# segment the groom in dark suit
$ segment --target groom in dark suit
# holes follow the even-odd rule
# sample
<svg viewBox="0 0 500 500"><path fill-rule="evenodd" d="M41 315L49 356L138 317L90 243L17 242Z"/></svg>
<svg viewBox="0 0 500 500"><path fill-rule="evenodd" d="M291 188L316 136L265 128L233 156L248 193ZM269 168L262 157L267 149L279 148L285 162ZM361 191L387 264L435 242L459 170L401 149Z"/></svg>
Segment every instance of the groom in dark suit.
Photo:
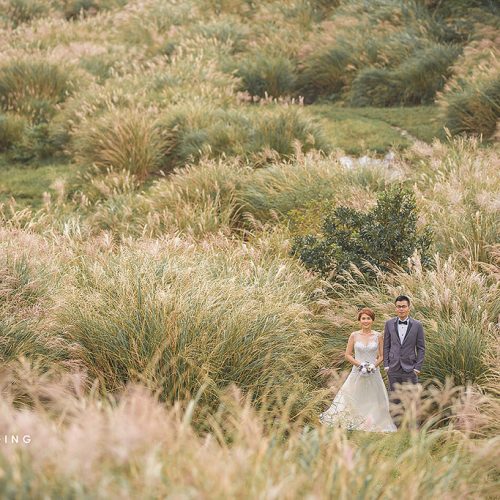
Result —
<svg viewBox="0 0 500 500"><path fill-rule="evenodd" d="M389 390L393 392L395 383L418 383L418 376L421 370L424 359L425 351L425 343L423 326L420 322L409 316L410 310L410 298L404 295L400 295L395 300L396 311L397 317L393 318L385 322L384 333L384 343L383 347L384 355L384 367L388 374L389 384Z"/></svg>

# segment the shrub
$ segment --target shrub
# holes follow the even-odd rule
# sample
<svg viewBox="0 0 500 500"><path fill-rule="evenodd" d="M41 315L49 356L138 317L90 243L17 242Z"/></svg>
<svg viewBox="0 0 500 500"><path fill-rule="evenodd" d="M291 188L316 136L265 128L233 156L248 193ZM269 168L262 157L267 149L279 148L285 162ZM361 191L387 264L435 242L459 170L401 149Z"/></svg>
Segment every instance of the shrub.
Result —
<svg viewBox="0 0 500 500"><path fill-rule="evenodd" d="M393 69L383 68L366 68L360 71L353 82L350 93L352 106L391 106L427 104L432 103L437 92L442 89L447 79L451 74L451 66L459 54L459 48L436 45L435 46L418 51L409 59Z"/></svg>
<svg viewBox="0 0 500 500"><path fill-rule="evenodd" d="M20 140L13 145L11 155L15 160L23 162L28 162L35 159L42 160L54 156L59 150L58 145L54 141L50 134L49 128L47 123L29 124L24 130L24 133Z"/></svg>
<svg viewBox="0 0 500 500"><path fill-rule="evenodd" d="M169 147L169 139L157 127L156 119L143 110L112 110L99 117L96 121L88 120L75 131L74 138L77 158L80 163L88 166L93 165L99 170L104 172L108 170L123 170L134 174L140 179L144 179L148 174L158 170L163 166L163 158Z"/></svg>
<svg viewBox="0 0 500 500"><path fill-rule="evenodd" d="M427 266L430 262L429 249L431 242L429 230L425 227L422 231L417 228L417 215L415 196L411 191L400 186L395 186L378 195L377 205L370 211L365 213L346 207L335 208L325 215L321 236L310 235L295 237L291 251L309 268L324 275L334 273L338 274L349 269L352 263L367 274L372 274L372 265L387 272L397 266L405 267L415 251L420 251L422 263Z"/></svg>
<svg viewBox="0 0 500 500"><path fill-rule="evenodd" d="M236 73L242 80L242 85L241 89L247 91L250 95L263 97L266 96L277 97L290 94L294 87L295 83L295 72L294 67L290 60L281 56L275 56L258 54L251 58L245 58L240 65Z"/></svg>

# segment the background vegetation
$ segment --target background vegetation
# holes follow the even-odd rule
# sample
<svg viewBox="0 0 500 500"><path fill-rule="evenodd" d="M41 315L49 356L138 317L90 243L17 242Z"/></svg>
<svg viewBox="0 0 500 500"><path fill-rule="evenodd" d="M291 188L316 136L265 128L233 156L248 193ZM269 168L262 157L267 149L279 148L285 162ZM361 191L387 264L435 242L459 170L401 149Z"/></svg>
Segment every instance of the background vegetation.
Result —
<svg viewBox="0 0 500 500"><path fill-rule="evenodd" d="M277 2L125 0L0 0L0 400L3 435L31 435L30 444L2 442L0 453L0 490L5 498L114 497L160 496L280 498L321 497L399 498L403 496L493 498L498 488L498 419L499 217L498 120L499 114L498 9L493 1L291 0ZM420 389L401 392L402 405L393 409L401 431L389 437L320 428L316 416L327 407L347 368L342 355L360 306L375 308L377 330L394 313L392 301L401 292L412 296L413 315L424 322L428 347ZM408 244L390 244L401 227Z"/></svg>

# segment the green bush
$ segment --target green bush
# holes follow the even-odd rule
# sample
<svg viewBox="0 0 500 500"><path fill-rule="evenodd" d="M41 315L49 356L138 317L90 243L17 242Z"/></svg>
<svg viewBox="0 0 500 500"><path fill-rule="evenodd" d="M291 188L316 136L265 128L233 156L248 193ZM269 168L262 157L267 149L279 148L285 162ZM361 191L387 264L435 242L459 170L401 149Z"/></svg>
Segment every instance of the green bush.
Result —
<svg viewBox="0 0 500 500"><path fill-rule="evenodd" d="M330 201L335 199L344 186L345 173L341 167L327 158L315 158L308 161L296 159L292 161L277 163L255 170L251 176L246 176L238 187L236 195L241 211L246 214L251 214L252 218L262 222L274 221L277 217L284 218L291 210L299 210L309 206L312 202Z"/></svg>
<svg viewBox="0 0 500 500"><path fill-rule="evenodd" d="M452 374L455 385L481 384L491 377L493 371L487 360L487 353L494 343L492 333L479 324L469 324L447 318L438 318L439 327L431 330L428 335L427 349L426 356L428 361L426 365L426 378L431 379L435 378L443 381Z"/></svg>
<svg viewBox="0 0 500 500"><path fill-rule="evenodd" d="M258 54L251 59L245 58L240 65L236 73L242 80L242 85L241 90L247 91L250 95L263 97L266 96L277 97L290 94L294 88L296 79L294 66L289 59L281 56L274 56Z"/></svg>
<svg viewBox="0 0 500 500"><path fill-rule="evenodd" d="M116 64L119 56L116 52L111 51L105 54L100 54L83 57L80 59L79 64L83 69L96 77L97 81L101 84L106 80L112 76L112 70Z"/></svg>
<svg viewBox="0 0 500 500"><path fill-rule="evenodd" d="M414 193L400 186L395 186L379 194L376 206L370 212L365 213L346 207L338 207L326 213L320 236L310 235L294 237L292 254L296 256L310 269L327 276L333 273L338 274L349 269L352 263L368 275L372 274L372 265L387 272L397 266L406 267L408 260L417 249L421 256L421 261L424 266L430 263L429 249L431 240L429 228L417 229L417 211Z"/></svg>
<svg viewBox="0 0 500 500"><path fill-rule="evenodd" d="M390 106L430 104L434 99L437 92L443 88L446 81L451 74L451 66L458 56L460 51L458 47L435 45L428 48L419 50L409 59L393 69L385 68L365 68L358 73L352 84L350 93L352 106L377 106L381 107Z"/></svg>
<svg viewBox="0 0 500 500"><path fill-rule="evenodd" d="M445 94L444 99L445 103L444 118L445 124L452 134L469 133L467 134L481 135L485 138L489 138L495 134L500 116L500 78L496 77L480 84L467 86L462 92Z"/></svg>
<svg viewBox="0 0 500 500"><path fill-rule="evenodd" d="M12 156L15 160L23 162L28 162L35 159L40 160L46 159L55 155L59 150L58 145L53 140L50 134L48 123L39 123L37 124L31 124L25 127L23 136L12 147Z"/></svg>
<svg viewBox="0 0 500 500"><path fill-rule="evenodd" d="M473 9L480 9L487 13L499 15L499 8L497 3L493 0L418 0L419 3L423 3L425 7L434 13L434 15L440 16L443 18L463 18L468 16Z"/></svg>

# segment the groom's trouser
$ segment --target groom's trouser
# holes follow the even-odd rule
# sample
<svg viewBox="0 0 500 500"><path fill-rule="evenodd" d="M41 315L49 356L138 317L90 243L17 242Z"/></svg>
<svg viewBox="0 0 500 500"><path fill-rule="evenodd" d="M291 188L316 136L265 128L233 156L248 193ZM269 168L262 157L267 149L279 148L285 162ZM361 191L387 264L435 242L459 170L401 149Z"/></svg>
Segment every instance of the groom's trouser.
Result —
<svg viewBox="0 0 500 500"><path fill-rule="evenodd" d="M410 372L404 372L401 367L399 370L392 371L392 370L388 372L389 386L389 398L392 404L396 406L400 406L401 400L395 396L395 384L406 384L404 383L417 384L418 382L418 377L414 371ZM392 409L391 413L395 418L395 422L398 427L400 426L399 420L397 416L395 416L399 414L399 418L401 418L400 410L396 410Z"/></svg>
<svg viewBox="0 0 500 500"><path fill-rule="evenodd" d="M389 389L392 393L395 389L394 385L398 383L400 384L407 383L418 384L418 377L414 371L410 372L406 372L401 369L393 371L391 370L388 371Z"/></svg>

